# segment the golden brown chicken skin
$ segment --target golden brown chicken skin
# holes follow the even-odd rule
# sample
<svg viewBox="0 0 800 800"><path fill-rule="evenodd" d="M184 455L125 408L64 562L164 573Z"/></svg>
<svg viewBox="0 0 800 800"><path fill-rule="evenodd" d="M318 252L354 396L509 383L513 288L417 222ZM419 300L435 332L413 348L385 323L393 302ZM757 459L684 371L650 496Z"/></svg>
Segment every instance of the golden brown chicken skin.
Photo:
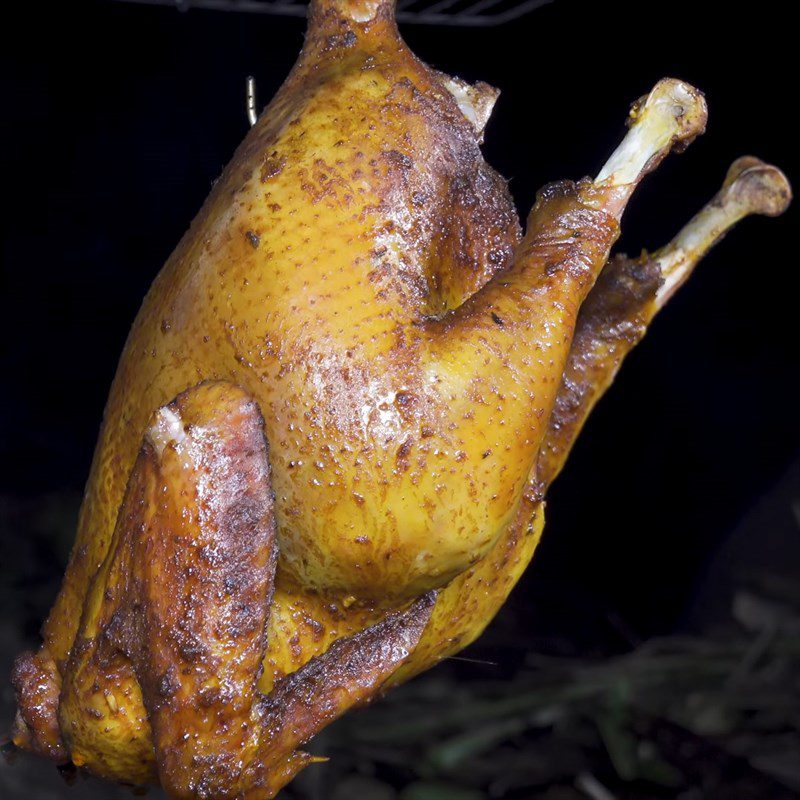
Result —
<svg viewBox="0 0 800 800"><path fill-rule="evenodd" d="M146 297L127 341L109 399L64 584L43 631L43 649L19 657L12 677L19 703L14 742L57 761L71 761L99 775L133 784L159 783L175 798L270 798L312 759L301 745L337 716L466 646L490 621L532 557L543 527L543 498L591 409L653 317L717 238L746 213L781 213L791 193L780 171L749 158L736 163L719 195L664 250L638 260L608 259L626 205L639 182L674 148L682 148L705 128L703 95L681 81L665 79L633 107L628 134L595 179L554 184L541 191L523 233L504 181L482 160L479 143L497 91L437 73L416 59L399 37L390 0L315 0L305 46L287 81L250 131Z"/></svg>

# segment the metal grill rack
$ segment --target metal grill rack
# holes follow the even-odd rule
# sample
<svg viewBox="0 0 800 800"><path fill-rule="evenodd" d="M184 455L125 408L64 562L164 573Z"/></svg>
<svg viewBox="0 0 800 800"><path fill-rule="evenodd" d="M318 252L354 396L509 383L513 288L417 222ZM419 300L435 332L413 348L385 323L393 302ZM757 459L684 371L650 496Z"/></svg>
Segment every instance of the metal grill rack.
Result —
<svg viewBox="0 0 800 800"><path fill-rule="evenodd" d="M397 0L397 18L402 23L448 26L483 27L500 25L518 19L552 0ZM152 5L172 6L183 12L195 9L305 17L308 4L307 0L116 0L122 2Z"/></svg>

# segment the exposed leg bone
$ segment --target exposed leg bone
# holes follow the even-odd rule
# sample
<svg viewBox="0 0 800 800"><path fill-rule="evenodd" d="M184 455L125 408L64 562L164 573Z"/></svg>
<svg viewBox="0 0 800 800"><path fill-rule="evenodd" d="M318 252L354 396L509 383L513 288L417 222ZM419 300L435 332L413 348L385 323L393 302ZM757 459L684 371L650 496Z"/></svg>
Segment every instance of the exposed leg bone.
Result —
<svg viewBox="0 0 800 800"><path fill-rule="evenodd" d="M785 212L791 199L791 189L787 179L778 168L748 156L733 163L719 192L664 248L652 254L633 259L620 255L611 260L604 269L581 309L568 361L540 455L536 480L543 489L556 477L585 421L597 401L610 385L627 353L641 340L653 318L691 274L704 255L741 219L752 214L775 216Z"/></svg>
<svg viewBox="0 0 800 800"><path fill-rule="evenodd" d="M438 395L437 404L446 405L448 419L459 419L457 448L464 455L460 458L470 469L468 476L493 502L463 514L464 529L474 531L501 530L508 520L540 448L568 354L578 310L602 268L618 235L620 216L636 185L671 149L692 139L704 129L706 113L701 93L676 80L661 81L644 101L637 103L631 129L596 181L561 182L543 189L529 218L527 231L511 268L498 274L457 309L426 325L430 350L428 386ZM502 457L503 470L499 470L492 454Z"/></svg>
<svg viewBox="0 0 800 800"><path fill-rule="evenodd" d="M663 282L657 292L656 303L658 310L664 305L688 277L699 259L721 239L723 235L741 219L752 214L778 216L787 209L792 197L790 184L785 176L777 167L767 164L752 156L746 156L738 159L732 164L720 191L681 231L657 256Z"/></svg>
<svg viewBox="0 0 800 800"><path fill-rule="evenodd" d="M658 83L650 93L632 106L629 118L630 131L603 167L595 180L596 184L629 188L627 192L620 192L620 214L637 184L645 175L654 170L671 150L683 150L699 135L704 132L707 118L707 109L703 95L695 88L683 82L673 79L664 79Z"/></svg>
<svg viewBox="0 0 800 800"><path fill-rule="evenodd" d="M97 774L131 779L131 763L120 764L115 739L125 740L124 757L134 760L142 780L155 773L171 798L268 799L314 758L297 749L315 733L352 706L370 700L384 682L412 653L430 616L435 596L428 593L406 609L351 637L338 640L328 651L277 683L268 697L256 690L266 647L266 626L273 587L276 548L272 490L261 416L253 399L232 384L218 383L196 386L157 412L148 430L129 483L111 549L87 597L81 628L66 672L59 716L68 749L75 763L87 765Z"/></svg>

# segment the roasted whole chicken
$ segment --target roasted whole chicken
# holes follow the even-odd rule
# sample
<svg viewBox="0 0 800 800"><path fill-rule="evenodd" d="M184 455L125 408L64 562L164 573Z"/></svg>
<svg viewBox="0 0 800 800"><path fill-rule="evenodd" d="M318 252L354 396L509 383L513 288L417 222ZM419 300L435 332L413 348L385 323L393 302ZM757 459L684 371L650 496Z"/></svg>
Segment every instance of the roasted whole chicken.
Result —
<svg viewBox="0 0 800 800"><path fill-rule="evenodd" d="M263 800L315 759L301 746L332 719L467 646L492 619L533 555L543 527L543 499L592 407L653 318L718 238L747 213L781 214L791 198L780 170L749 156L735 161L718 195L665 248L638 258L608 257L635 186L673 149L681 149L705 129L706 107L700 91L668 78L632 107L627 135L595 179L558 183L541 190L523 233L504 180L483 161L479 146L497 91L436 72L415 58L398 35L391 0L313 0L305 46L287 81L254 125L143 302L114 379L63 587L43 630L42 649L18 657L12 677L19 705L13 740L18 746L129 784L160 783L172 798Z"/></svg>

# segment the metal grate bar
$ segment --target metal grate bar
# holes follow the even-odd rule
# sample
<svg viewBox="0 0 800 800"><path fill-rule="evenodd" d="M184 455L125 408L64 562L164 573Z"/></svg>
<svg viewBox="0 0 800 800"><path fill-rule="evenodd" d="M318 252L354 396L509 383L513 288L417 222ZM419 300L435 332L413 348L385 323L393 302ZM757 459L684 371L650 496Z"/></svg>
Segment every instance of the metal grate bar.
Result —
<svg viewBox="0 0 800 800"><path fill-rule="evenodd" d="M400 23L422 24L446 26L481 27L501 25L517 19L554 0L480 0L466 4L461 0L397 0L397 18ZM184 13L192 9L302 17L306 16L308 0L114 0L120 2L157 6L171 6Z"/></svg>
<svg viewBox="0 0 800 800"><path fill-rule="evenodd" d="M503 0L480 0L469 7L465 13L473 16L488 10L497 5L503 2Z"/></svg>

